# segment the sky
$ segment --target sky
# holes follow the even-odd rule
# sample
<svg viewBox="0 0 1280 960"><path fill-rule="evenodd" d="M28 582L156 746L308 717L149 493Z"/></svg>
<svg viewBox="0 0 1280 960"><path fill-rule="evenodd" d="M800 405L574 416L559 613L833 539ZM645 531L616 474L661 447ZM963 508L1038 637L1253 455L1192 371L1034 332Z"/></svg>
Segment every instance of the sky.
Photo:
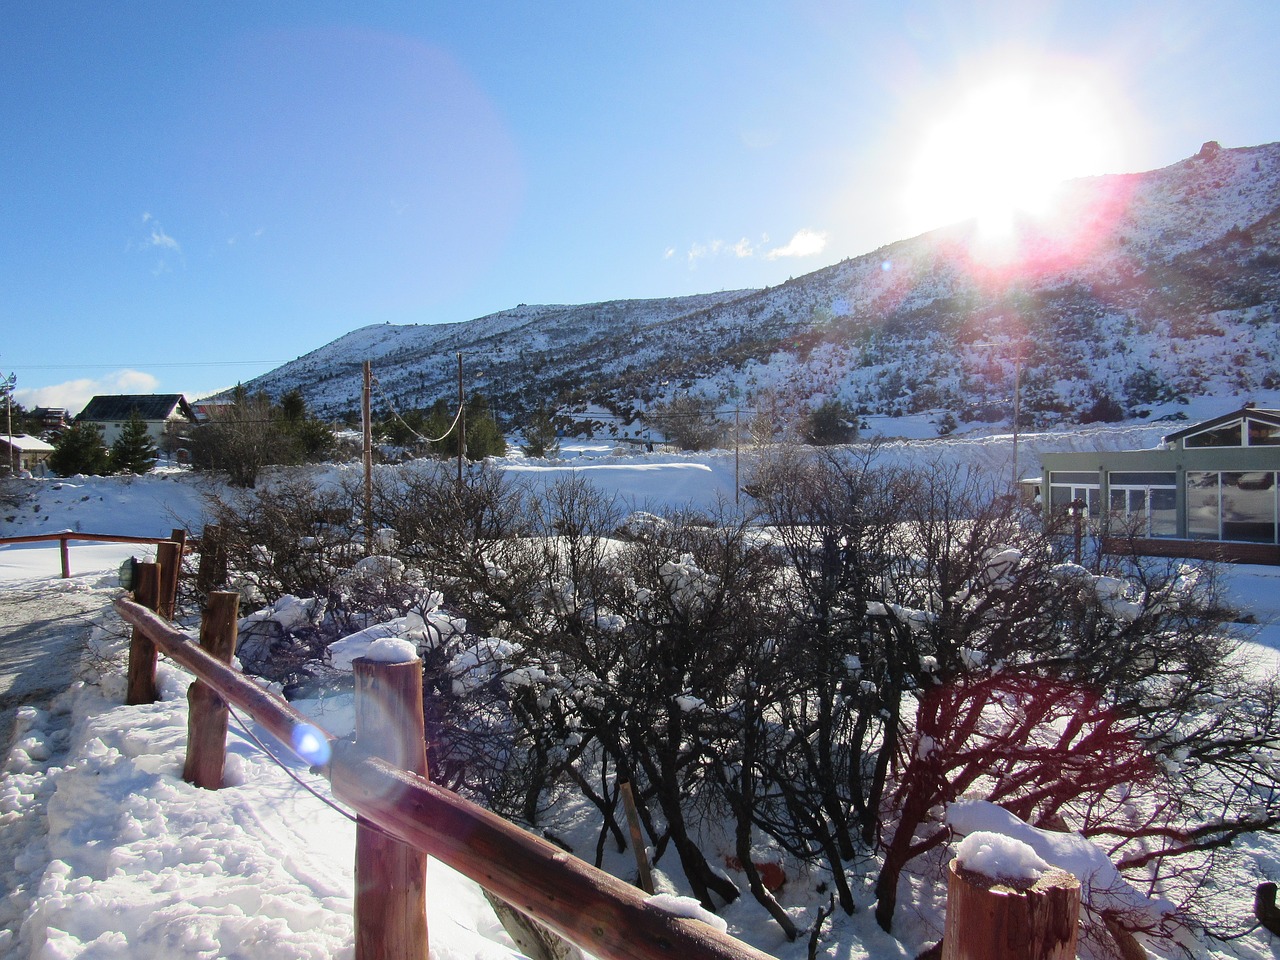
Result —
<svg viewBox="0 0 1280 960"><path fill-rule="evenodd" d="M79 410L94 393L206 393L250 379L364 325L460 322L525 303L582 303L765 287L965 217L1036 202L1051 181L1159 168L1194 154L1207 139L1242 147L1278 140L1280 5L1273 1L911 0L894 4L816 0L665 2L296 2L199 4L10 1L0 6L0 372L15 374L17 402Z"/></svg>

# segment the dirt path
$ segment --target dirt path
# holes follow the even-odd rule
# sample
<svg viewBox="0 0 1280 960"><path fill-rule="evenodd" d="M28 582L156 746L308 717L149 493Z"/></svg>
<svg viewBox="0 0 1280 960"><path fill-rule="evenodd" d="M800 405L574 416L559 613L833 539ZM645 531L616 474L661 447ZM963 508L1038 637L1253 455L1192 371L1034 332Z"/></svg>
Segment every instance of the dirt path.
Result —
<svg viewBox="0 0 1280 960"><path fill-rule="evenodd" d="M90 617L101 609L105 601L101 591L70 592L24 585L16 587L0 586L0 750L7 750L14 728L14 712L24 704L42 707L71 684L90 623Z"/></svg>

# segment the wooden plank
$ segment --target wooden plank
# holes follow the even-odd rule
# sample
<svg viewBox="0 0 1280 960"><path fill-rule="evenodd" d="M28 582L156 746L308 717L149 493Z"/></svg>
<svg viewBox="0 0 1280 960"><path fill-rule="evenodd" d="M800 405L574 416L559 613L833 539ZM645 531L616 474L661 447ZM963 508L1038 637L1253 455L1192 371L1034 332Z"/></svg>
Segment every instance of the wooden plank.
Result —
<svg viewBox="0 0 1280 960"><path fill-rule="evenodd" d="M767 960L769 955L697 921L675 915L651 903L641 891L446 790L360 752L356 745L338 742L328 771L336 796L389 832L414 844L601 960Z"/></svg>
<svg viewBox="0 0 1280 960"><path fill-rule="evenodd" d="M281 699L266 691L240 673L201 650L188 636L162 620L153 612L139 604L122 598L115 601L114 606L123 618L135 628L135 634L142 632L169 657L199 677L223 699L250 714L259 724L288 749L312 763L316 762L315 753L299 751L299 737L304 734L323 742L320 753L327 753L334 736L315 726L312 722Z"/></svg>

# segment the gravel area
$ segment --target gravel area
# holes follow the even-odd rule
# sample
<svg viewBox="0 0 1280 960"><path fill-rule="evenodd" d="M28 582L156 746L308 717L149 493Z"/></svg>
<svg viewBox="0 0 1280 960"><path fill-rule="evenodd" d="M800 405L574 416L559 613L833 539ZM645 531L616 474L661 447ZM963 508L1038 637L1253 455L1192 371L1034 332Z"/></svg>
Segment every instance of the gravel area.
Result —
<svg viewBox="0 0 1280 960"><path fill-rule="evenodd" d="M102 609L106 598L100 591L67 591L44 583L0 587L0 746L7 748L13 734L15 710L24 705L44 707L73 681L93 615Z"/></svg>

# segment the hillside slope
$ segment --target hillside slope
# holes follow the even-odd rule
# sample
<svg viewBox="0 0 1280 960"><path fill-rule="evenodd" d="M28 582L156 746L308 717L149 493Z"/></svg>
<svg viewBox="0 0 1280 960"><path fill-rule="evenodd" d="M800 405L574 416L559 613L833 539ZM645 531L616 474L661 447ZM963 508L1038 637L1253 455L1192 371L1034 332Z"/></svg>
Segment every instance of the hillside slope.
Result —
<svg viewBox="0 0 1280 960"><path fill-rule="evenodd" d="M456 325L366 326L249 383L275 396L297 387L320 413L335 415L358 408L362 361L372 360L379 386L375 407L415 408L456 393L456 352L464 353L468 388L488 395L499 415L514 421L541 403L595 404L631 420L662 399L687 390L748 410L767 405L779 420L794 418L825 399L840 399L867 415L928 414L945 430L969 421L1008 422L1017 374L1026 426L1166 415L1189 399L1214 395L1224 408L1251 398L1267 404L1280 398L1280 144L1226 150L1209 142L1196 156L1154 172L1083 179L1064 184L1052 210L1018 220L1011 233L993 237L972 221L937 230L813 272L774 288L667 299L564 306L524 306Z"/></svg>

